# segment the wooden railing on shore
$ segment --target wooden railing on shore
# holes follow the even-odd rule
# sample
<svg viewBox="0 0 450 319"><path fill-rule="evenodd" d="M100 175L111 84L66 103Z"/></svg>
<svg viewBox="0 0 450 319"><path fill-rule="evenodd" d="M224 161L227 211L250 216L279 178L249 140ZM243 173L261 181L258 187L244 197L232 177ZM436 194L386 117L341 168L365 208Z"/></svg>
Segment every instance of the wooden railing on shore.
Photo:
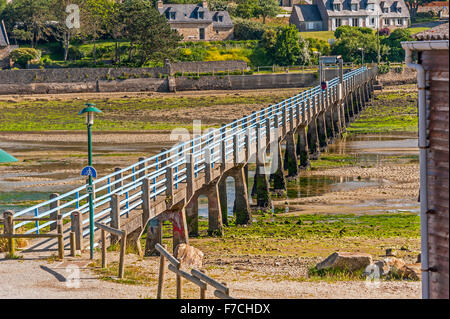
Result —
<svg viewBox="0 0 450 319"><path fill-rule="evenodd" d="M169 261L168 269L172 272L176 274L176 291L177 299L182 299L182 286L183 288L182 278L186 279L200 288L200 299L206 299L206 294L207 286L209 285L215 288L214 296L221 299L233 299L229 294L229 288L224 284L219 282L208 276L199 270L191 269L191 273L181 270L181 262L172 255L160 244L156 244L155 248L160 254L160 264L157 295L157 299L162 299L165 266L165 259Z"/></svg>

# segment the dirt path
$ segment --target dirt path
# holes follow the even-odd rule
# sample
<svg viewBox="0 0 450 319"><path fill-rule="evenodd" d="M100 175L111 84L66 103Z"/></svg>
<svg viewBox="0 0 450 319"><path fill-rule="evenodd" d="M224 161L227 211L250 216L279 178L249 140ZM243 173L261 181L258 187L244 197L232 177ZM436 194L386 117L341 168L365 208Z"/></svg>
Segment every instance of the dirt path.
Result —
<svg viewBox="0 0 450 319"><path fill-rule="evenodd" d="M16 298L21 299L46 299L50 298L63 299L95 299L156 298L157 283L156 285L159 257L151 257L144 260L137 260L134 255L127 255L128 269L136 267L144 267L149 276L153 276L154 284L148 285L134 285L118 283L101 279L87 266L90 262L86 255L81 258L68 258L63 262L53 261L43 258L40 253L27 253L24 260L4 260L0 253L0 299ZM373 286L364 281L318 282L296 281L292 280L277 280L265 278L262 273L254 269L254 265L240 266L241 263L234 261L237 267L222 269L215 269L207 272L212 276L228 283L232 297L250 299L273 298L295 299L311 298L420 298L420 282L394 281L383 281ZM167 272L164 298L171 298L175 297L175 282L173 273ZM189 283L184 284L184 298L197 298L198 292L196 288ZM270 268L287 267L283 264L275 263ZM214 298L211 289L207 291L207 298ZM264 264L257 267L264 270ZM291 269L295 270L294 264Z"/></svg>

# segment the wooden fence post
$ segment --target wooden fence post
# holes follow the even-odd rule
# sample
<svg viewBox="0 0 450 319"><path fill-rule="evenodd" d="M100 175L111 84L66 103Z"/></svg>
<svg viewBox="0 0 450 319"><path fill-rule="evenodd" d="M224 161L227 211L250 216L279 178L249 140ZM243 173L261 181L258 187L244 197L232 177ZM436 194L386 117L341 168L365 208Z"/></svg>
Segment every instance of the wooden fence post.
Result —
<svg viewBox="0 0 450 319"><path fill-rule="evenodd" d="M118 277L121 279L123 279L124 273L124 260L126 247L127 237L127 232L125 229L121 240L120 258L119 263L119 273Z"/></svg>
<svg viewBox="0 0 450 319"><path fill-rule="evenodd" d="M76 253L76 249L75 244L76 240L75 239L75 232L71 231L69 234L70 242L70 255L71 257L75 257Z"/></svg>
<svg viewBox="0 0 450 319"><path fill-rule="evenodd" d="M182 299L182 285L183 287L182 278L181 276L177 271L176 276L176 289L177 299ZM180 270L181 266L181 262L176 266L177 270Z"/></svg>
<svg viewBox="0 0 450 319"><path fill-rule="evenodd" d="M150 218L150 180L147 178L143 178L142 183L142 206L143 214L142 216L143 222L144 227Z"/></svg>
<svg viewBox="0 0 450 319"><path fill-rule="evenodd" d="M161 299L162 298L163 288L164 277L165 267L165 259L164 254L160 254L160 262L159 275L158 282L157 299ZM166 249L166 245L163 245L164 249Z"/></svg>
<svg viewBox="0 0 450 319"><path fill-rule="evenodd" d="M82 248L82 220L81 222L82 217L81 213L78 211L73 211L71 217L71 228L73 233L74 231L75 239L75 250L81 250Z"/></svg>
<svg viewBox="0 0 450 319"><path fill-rule="evenodd" d="M123 183L122 179L123 175L123 173L116 173L122 170L121 169L120 167L116 167L114 170L115 174L116 172L115 177L114 190L116 190L122 187Z"/></svg>
<svg viewBox="0 0 450 319"><path fill-rule="evenodd" d="M54 209L60 206L60 202L61 201L57 200L50 203L50 210ZM60 214L60 210L59 209L50 214L50 218L55 219L56 219L59 214ZM50 231L56 230L57 228L57 227L56 223L51 223L50 226ZM60 196L58 193L54 193L50 195L50 200L51 200Z"/></svg>
<svg viewBox="0 0 450 319"><path fill-rule="evenodd" d="M14 227L14 219L13 215L14 213L12 211L8 210L9 211L5 211L3 215L4 219L4 232L5 234L14 235L15 232ZM9 236L8 240L9 256L12 257L15 255L15 239Z"/></svg>
<svg viewBox="0 0 450 319"><path fill-rule="evenodd" d="M120 229L120 199L119 195L115 194L114 193L111 197L110 208L111 208L110 217L111 218L110 225L111 227L116 229ZM117 243L118 239L119 240L117 236L112 234L111 235L111 245Z"/></svg>
<svg viewBox="0 0 450 319"><path fill-rule="evenodd" d="M63 230L63 220L61 215L59 214L58 213L56 222L57 226L58 240L58 256L62 261L64 258L64 249Z"/></svg>
<svg viewBox="0 0 450 319"><path fill-rule="evenodd" d="M107 259L106 250L107 252L106 243L106 233L104 229L101 229L101 233L102 249L102 268L106 268L107 266Z"/></svg>

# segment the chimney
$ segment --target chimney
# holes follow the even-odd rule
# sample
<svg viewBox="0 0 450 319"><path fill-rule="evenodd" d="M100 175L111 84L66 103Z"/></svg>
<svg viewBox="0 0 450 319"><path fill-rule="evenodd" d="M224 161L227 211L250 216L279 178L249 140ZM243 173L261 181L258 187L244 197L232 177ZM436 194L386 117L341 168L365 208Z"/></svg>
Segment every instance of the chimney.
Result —
<svg viewBox="0 0 450 319"><path fill-rule="evenodd" d="M208 4L206 0L204 0L201 2L201 6L204 8L208 8Z"/></svg>
<svg viewBox="0 0 450 319"><path fill-rule="evenodd" d="M163 1L162 0L158 0L157 3L157 7L158 9L162 9L163 7Z"/></svg>

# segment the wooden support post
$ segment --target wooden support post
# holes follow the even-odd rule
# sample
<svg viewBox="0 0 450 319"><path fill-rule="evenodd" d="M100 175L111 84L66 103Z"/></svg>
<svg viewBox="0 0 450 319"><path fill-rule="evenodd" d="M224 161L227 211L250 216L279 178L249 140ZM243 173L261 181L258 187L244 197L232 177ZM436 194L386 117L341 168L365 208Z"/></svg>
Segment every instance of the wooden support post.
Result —
<svg viewBox="0 0 450 319"><path fill-rule="evenodd" d="M205 148L204 153L205 174L205 182L208 183L212 180L212 176L211 157L211 152L209 148Z"/></svg>
<svg viewBox="0 0 450 319"><path fill-rule="evenodd" d="M76 253L75 240L75 232L71 231L69 234L70 242L70 255L71 257L75 257Z"/></svg>
<svg viewBox="0 0 450 319"><path fill-rule="evenodd" d="M142 217L143 223L141 224L145 226L150 218L150 180L147 178L143 178L142 181L142 208L143 212Z"/></svg>
<svg viewBox="0 0 450 319"><path fill-rule="evenodd" d="M107 253L106 240L106 233L104 229L101 229L101 233L102 251L102 268L106 268L107 266L107 256L106 251Z"/></svg>
<svg viewBox="0 0 450 319"><path fill-rule="evenodd" d="M226 168L226 146L225 139L226 135L225 124L222 124L220 131L221 140L220 144L221 150L220 149L221 159L221 172L224 172ZM209 159L209 163L211 163L211 158L210 160L211 155L210 153L208 157ZM206 152L205 155L206 157Z"/></svg>
<svg viewBox="0 0 450 319"><path fill-rule="evenodd" d="M115 181L113 189L116 190L122 187L123 185L123 180L122 182L123 174L124 173L117 173L122 170L120 167L116 167L114 170L115 174Z"/></svg>
<svg viewBox="0 0 450 319"><path fill-rule="evenodd" d="M9 210L5 211L3 215L4 219L4 233L9 235L13 235L15 234L14 223L14 212ZM11 237L7 239L9 240L8 241L9 256L10 258L14 257L15 253L15 239Z"/></svg>
<svg viewBox="0 0 450 319"><path fill-rule="evenodd" d="M121 279L123 279L124 273L124 262L126 246L127 238L127 232L125 229L121 241L120 257L119 262L119 272L118 277Z"/></svg>
<svg viewBox="0 0 450 319"><path fill-rule="evenodd" d="M169 164L166 168L166 176L165 174L166 180L166 207L169 208L171 207L173 203L174 187L174 178L173 169Z"/></svg>
<svg viewBox="0 0 450 319"><path fill-rule="evenodd" d="M110 217L111 218L110 225L111 227L116 229L120 229L121 225L120 220L120 199L119 195L115 194L114 193L111 197L110 208L111 208ZM115 235L111 234L111 245L115 244L118 242L119 238Z"/></svg>
<svg viewBox="0 0 450 319"><path fill-rule="evenodd" d="M63 229L63 220L61 215L59 214L58 213L56 222L57 226L58 240L58 255L59 259L63 260L64 258L64 248Z"/></svg>
<svg viewBox="0 0 450 319"><path fill-rule="evenodd" d="M191 153L187 153L186 156L186 183L187 187L186 192L186 196L187 202L193 196L195 191L194 187L195 177L194 168L195 170L194 159L194 155Z"/></svg>
<svg viewBox="0 0 450 319"><path fill-rule="evenodd" d="M82 214L78 211L74 211L71 215L71 229L75 236L75 249L78 250L82 250Z"/></svg>
<svg viewBox="0 0 450 319"><path fill-rule="evenodd" d="M182 299L182 288L183 284L181 275L177 271L176 276L176 291L177 299ZM178 269L176 270L180 270L181 264L180 262L176 267Z"/></svg>
<svg viewBox="0 0 450 319"><path fill-rule="evenodd" d="M161 299L162 297L163 291L163 287L165 271L165 258L163 254L160 254L160 262L159 273L158 282L157 295L156 299ZM164 244L164 249L166 249L166 247Z"/></svg>
<svg viewBox="0 0 450 319"><path fill-rule="evenodd" d="M57 200L50 203L50 210L56 209L56 208L60 206L60 200ZM50 214L50 218L55 219L56 221L57 215L61 214L60 213L60 210L58 209ZM54 193L50 195L50 200L52 200L60 196L58 193ZM57 228L56 223L51 223L50 226L50 231L56 230Z"/></svg>

